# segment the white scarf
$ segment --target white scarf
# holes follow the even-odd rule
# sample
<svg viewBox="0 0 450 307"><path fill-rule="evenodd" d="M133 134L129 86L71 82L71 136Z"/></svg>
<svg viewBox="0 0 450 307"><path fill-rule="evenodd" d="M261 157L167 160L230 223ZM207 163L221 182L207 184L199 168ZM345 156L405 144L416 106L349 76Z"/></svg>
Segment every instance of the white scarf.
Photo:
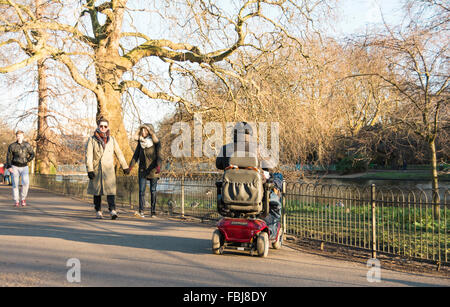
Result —
<svg viewBox="0 0 450 307"><path fill-rule="evenodd" d="M143 149L152 147L154 143L153 142L151 137L149 137L143 138L142 135L139 139L140 144Z"/></svg>

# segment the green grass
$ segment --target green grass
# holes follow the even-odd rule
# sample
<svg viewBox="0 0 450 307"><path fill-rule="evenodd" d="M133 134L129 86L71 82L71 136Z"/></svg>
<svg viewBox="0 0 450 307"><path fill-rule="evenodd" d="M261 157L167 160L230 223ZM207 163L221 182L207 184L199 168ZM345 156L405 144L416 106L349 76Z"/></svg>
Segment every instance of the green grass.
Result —
<svg viewBox="0 0 450 307"><path fill-rule="evenodd" d="M421 208L394 206L384 206L376 208L376 232L378 249L384 252L411 257L436 260L440 256L443 261L449 255L450 231L450 212L442 210L441 217L439 221L433 219L433 211L431 207ZM323 204L314 204L292 200L286 204L287 228L288 233L307 238L367 249L371 249L371 234L372 228L371 209L368 205L345 207L328 206Z"/></svg>

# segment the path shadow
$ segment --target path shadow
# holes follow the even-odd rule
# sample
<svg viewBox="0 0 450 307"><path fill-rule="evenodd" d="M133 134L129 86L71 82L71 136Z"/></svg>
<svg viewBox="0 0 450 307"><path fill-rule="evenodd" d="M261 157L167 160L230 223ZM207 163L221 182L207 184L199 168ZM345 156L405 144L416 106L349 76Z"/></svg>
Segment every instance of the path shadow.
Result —
<svg viewBox="0 0 450 307"><path fill-rule="evenodd" d="M84 202L38 190L30 190L29 206L25 208L14 208L9 198L10 186L0 186L0 235L57 238L77 242L147 249L161 251L171 251L195 254L210 253L210 240L183 236L183 230L193 225L178 223L162 218L155 220L140 220L130 217L120 218L116 221L106 220L95 220L92 206ZM180 236L161 235L165 230L170 231L176 229ZM128 232L120 232L116 230L122 228ZM71 227L73 222L78 223L75 227ZM50 224L47 218L54 218ZM42 222L43 216L47 221ZM195 230L190 230L195 234Z"/></svg>
<svg viewBox="0 0 450 307"><path fill-rule="evenodd" d="M88 223L92 226L91 222L100 222L95 219L95 212L92 204L85 201L51 193L44 190L34 189L30 189L28 204L27 208L13 208L12 202L7 200L9 197L10 187L4 186L0 186L0 210L5 210L0 217L0 223L5 214L11 218L14 214L20 215L27 214L38 214L43 216L59 218L63 220L75 220L81 223ZM152 231L189 228L193 228L191 224L176 220L175 222L169 215L163 215L156 219L152 219L148 217L144 219L134 217L134 210L118 205L117 210L119 213L119 221L120 225L128 228L135 228L140 231ZM107 205L103 205L102 208L105 218L104 222L108 223L109 217ZM212 226L202 224L203 228Z"/></svg>
<svg viewBox="0 0 450 307"><path fill-rule="evenodd" d="M156 234L135 234L112 232L107 229L93 230L85 230L78 228L73 228L56 225L25 224L12 221L10 223L0 223L0 236L19 236L32 237L55 238L71 241L95 244L147 249L161 251L172 251L193 254L203 254L210 253L210 240L186 237L167 236Z"/></svg>
<svg viewBox="0 0 450 307"><path fill-rule="evenodd" d="M407 286L408 287L447 287L450 285L444 286L446 285L441 285L426 283L419 282L413 281L404 280L392 279L387 279L382 277L381 280L383 282L389 282L396 283L403 287Z"/></svg>

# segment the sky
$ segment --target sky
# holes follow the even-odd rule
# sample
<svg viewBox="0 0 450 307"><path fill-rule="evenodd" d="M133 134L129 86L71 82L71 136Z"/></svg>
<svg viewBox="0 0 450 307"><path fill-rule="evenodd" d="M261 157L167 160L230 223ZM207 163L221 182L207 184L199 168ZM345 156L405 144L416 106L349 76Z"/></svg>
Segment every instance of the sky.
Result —
<svg viewBox="0 0 450 307"><path fill-rule="evenodd" d="M382 23L382 14L389 23L398 23L400 19L399 16L399 10L401 6L401 1L395 0L339 0L340 4L340 17L330 33L337 36L348 36L357 33L364 32L364 29L368 26ZM153 103L143 95L139 95L137 103L141 119L145 122L149 122L155 125L160 121L168 114L174 110L166 103ZM16 88L7 88L4 83L0 74L0 115L4 118L10 118L11 114L26 108L21 106L16 106L17 97L25 90ZM12 128L25 130L29 130L33 128L34 123L31 119L22 122L16 127L16 123L8 122ZM125 125L130 132L136 127L136 118L126 114ZM24 103L28 109L35 104L37 100L37 95L30 95ZM80 110L81 115L85 114L90 117L95 116L95 108L90 108L85 110Z"/></svg>
<svg viewBox="0 0 450 307"><path fill-rule="evenodd" d="M350 34L362 32L368 25L378 24L382 24L383 18L389 23L398 23L400 20L402 1L396 0L339 0L342 6L342 14L340 22L337 25L337 31L341 31L345 34Z"/></svg>

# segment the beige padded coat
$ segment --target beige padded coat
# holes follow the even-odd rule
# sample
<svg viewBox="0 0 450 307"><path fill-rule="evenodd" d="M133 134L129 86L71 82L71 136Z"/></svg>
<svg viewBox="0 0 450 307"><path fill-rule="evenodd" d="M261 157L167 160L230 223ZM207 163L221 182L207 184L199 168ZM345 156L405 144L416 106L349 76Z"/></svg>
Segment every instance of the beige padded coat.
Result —
<svg viewBox="0 0 450 307"><path fill-rule="evenodd" d="M88 194L95 195L116 195L116 178L114 166L114 154L116 155L123 169L129 168L128 167L127 163L119 146L116 140L111 136L104 149L100 143L96 139L94 135L88 139L86 146L86 162L87 172L94 172L95 177L89 181L88 190Z"/></svg>

